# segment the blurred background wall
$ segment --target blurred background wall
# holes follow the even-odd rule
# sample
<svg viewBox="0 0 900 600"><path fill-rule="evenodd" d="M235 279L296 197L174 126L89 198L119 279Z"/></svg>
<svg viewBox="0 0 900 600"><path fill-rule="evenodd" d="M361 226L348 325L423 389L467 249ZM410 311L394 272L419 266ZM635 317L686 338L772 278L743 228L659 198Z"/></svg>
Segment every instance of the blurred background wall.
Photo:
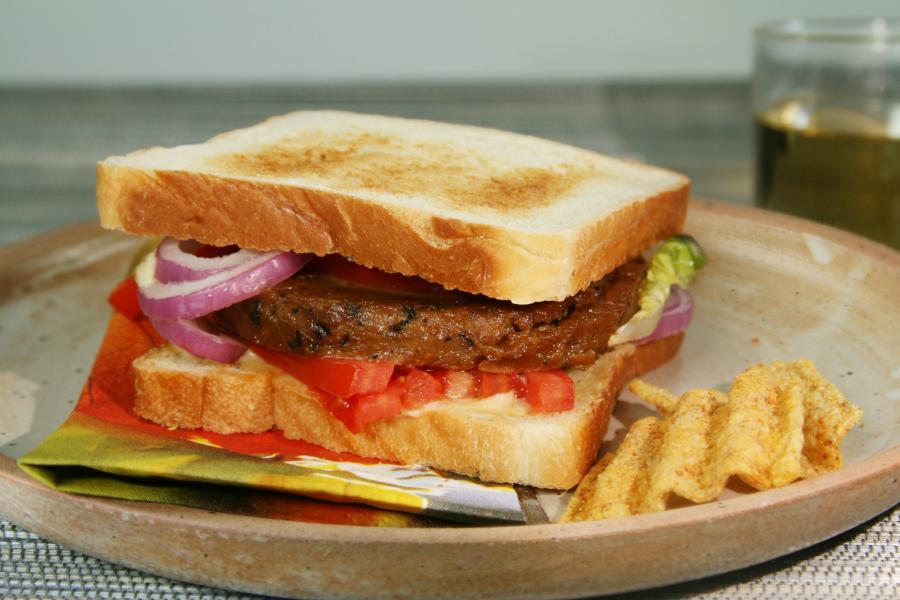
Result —
<svg viewBox="0 0 900 600"><path fill-rule="evenodd" d="M125 2L113 0L0 0L0 83L198 83L452 80L741 78L748 75L751 63L751 27L761 21L797 16L877 15L900 12L900 0L752 0L613 0L592 2L584 0L522 1L455 0L451 2L338 0L316 1L156 0L152 2Z"/></svg>
<svg viewBox="0 0 900 600"><path fill-rule="evenodd" d="M482 125L534 135L674 169L691 176L695 195L750 204L753 192L753 151L749 85L754 24L794 16L838 16L900 13L900 0L613 0L590 2L582 0L459 0L442 2L415 0L252 1L220 0L0 0L0 244L77 221L96 219L94 193L96 161L147 146L195 143L218 133L293 110L329 108Z"/></svg>

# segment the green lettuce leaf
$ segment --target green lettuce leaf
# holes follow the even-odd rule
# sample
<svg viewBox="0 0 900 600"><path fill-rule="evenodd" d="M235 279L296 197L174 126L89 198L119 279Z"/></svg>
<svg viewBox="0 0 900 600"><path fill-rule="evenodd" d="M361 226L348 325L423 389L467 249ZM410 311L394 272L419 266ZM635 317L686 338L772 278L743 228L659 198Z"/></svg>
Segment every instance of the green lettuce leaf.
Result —
<svg viewBox="0 0 900 600"><path fill-rule="evenodd" d="M708 256L696 240L688 235L682 234L671 238L658 247L650 261L647 274L639 295L639 309L628 322L620 327L609 340L609 345L614 345L645 337L654 331L662 315L665 303L669 296L672 284L685 288L695 279L698 271L708 263Z"/></svg>

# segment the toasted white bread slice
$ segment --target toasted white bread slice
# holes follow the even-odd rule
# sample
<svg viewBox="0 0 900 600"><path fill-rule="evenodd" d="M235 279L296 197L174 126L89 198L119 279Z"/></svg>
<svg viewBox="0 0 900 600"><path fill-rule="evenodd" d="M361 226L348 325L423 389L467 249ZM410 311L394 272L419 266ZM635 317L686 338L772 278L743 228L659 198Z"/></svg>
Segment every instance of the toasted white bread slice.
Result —
<svg viewBox="0 0 900 600"><path fill-rule="evenodd" d="M167 235L222 246L232 244L251 249L341 254L365 266L422 277L440 285L522 304L569 297L645 249L681 230L686 211L690 182L680 174L536 138L477 127L337 112L297 112L216 137L200 145L149 149L106 159L98 164L97 199L102 226L142 235Z"/></svg>
<svg viewBox="0 0 900 600"><path fill-rule="evenodd" d="M301 439L333 450L409 464L422 464L495 482L515 483L550 489L567 489L577 484L593 464L618 394L629 379L667 362L677 352L682 340L682 333L641 346L623 345L604 355L588 369L568 371L576 386L576 406L570 411L548 414L512 414L487 410L483 401L441 401L413 414L374 424L363 433L353 434L324 408L315 395L302 383L248 352L236 365L225 365L196 358L172 346L155 349L134 361L136 395L135 412L142 417L168 427L198 428L221 433L255 433L277 428L289 439Z"/></svg>

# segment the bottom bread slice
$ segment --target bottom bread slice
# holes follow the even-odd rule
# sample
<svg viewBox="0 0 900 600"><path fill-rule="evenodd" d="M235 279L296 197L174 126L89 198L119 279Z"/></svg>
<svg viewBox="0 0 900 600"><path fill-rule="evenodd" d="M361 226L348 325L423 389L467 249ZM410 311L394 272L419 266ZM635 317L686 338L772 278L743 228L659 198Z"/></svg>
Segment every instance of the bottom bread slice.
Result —
<svg viewBox="0 0 900 600"><path fill-rule="evenodd" d="M607 353L586 369L568 371L575 384L576 402L573 410L548 414L508 414L487 409L484 402L442 401L385 422L376 423L364 432L353 434L326 410L316 394L301 382L262 361L250 351L233 366L196 358L170 345L155 349L133 361L136 393L134 410L139 416L167 427L199 429L220 433L258 433L277 427L290 439L300 439L333 450L409 464L422 464L492 482L513 483L553 489L567 489L577 484L594 462L618 393L630 379L663 364L676 354L684 336L680 334L639 346L625 344Z"/></svg>

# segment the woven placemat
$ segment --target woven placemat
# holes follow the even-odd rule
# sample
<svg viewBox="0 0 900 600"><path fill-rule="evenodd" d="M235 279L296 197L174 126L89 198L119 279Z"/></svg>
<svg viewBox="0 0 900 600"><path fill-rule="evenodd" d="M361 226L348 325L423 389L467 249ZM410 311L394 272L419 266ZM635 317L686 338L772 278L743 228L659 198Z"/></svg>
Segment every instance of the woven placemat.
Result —
<svg viewBox="0 0 900 600"><path fill-rule="evenodd" d="M626 596L664 598L694 596L704 598L738 599L768 597L780 598L895 599L900 596L900 509L896 507L877 518L843 534L807 549L762 564L719 576ZM262 598L174 581L118 566L62 547L4 521L0 521L0 598L82 597L87 598L188 598L200 600L234 598Z"/></svg>

